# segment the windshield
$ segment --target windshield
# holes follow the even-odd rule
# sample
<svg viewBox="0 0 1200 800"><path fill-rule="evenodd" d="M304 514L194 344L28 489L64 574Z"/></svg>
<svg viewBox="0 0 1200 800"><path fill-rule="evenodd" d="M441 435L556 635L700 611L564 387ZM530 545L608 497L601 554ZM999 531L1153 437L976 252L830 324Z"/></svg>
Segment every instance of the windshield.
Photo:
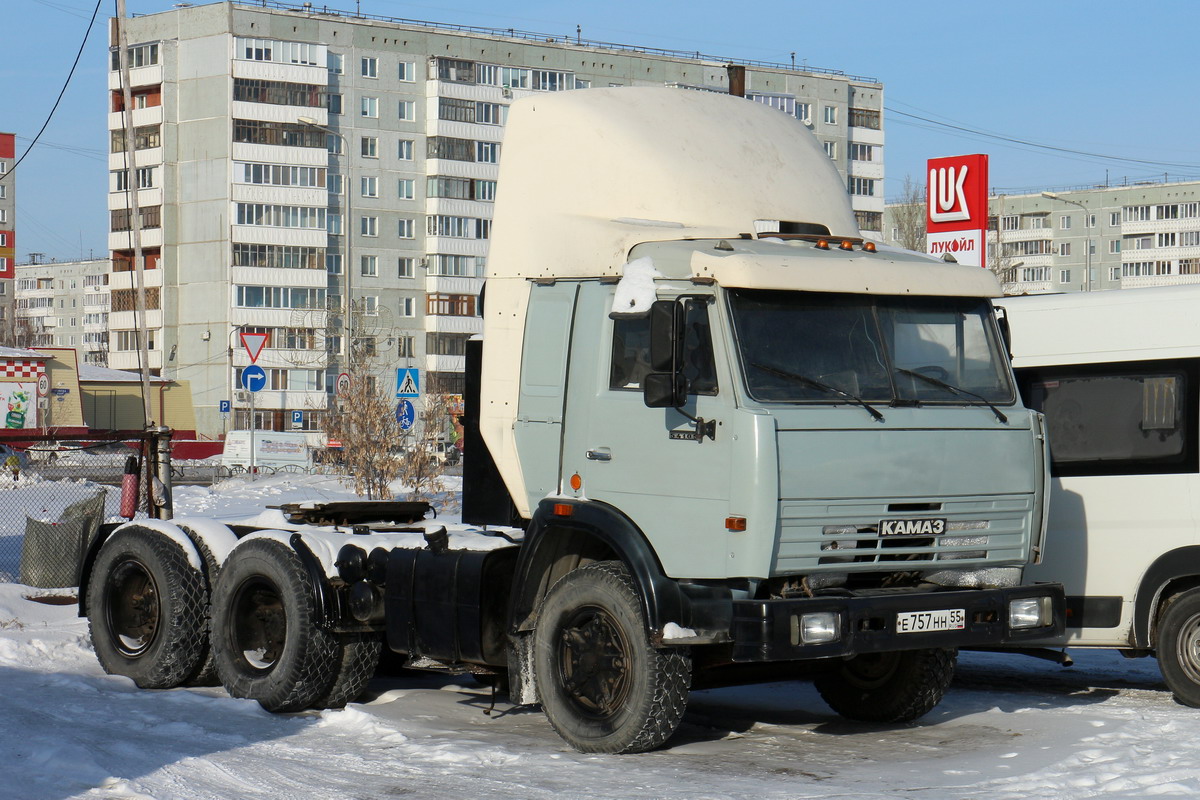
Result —
<svg viewBox="0 0 1200 800"><path fill-rule="evenodd" d="M872 403L908 405L917 403L1010 404L1016 399L992 320L990 302L979 298L904 297L793 292L742 289L728 292L748 394L760 401L846 403L850 399Z"/></svg>

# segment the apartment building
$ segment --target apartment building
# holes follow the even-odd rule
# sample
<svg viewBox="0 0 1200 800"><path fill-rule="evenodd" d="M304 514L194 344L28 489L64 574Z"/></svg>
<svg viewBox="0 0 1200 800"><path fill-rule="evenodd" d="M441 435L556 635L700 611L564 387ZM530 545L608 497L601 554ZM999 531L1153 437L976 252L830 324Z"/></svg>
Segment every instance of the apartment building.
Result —
<svg viewBox="0 0 1200 800"><path fill-rule="evenodd" d="M12 344L14 318L14 298L13 285L15 257L15 211L16 205L15 176L9 176L9 168L15 161L15 134L0 132L0 342Z"/></svg>
<svg viewBox="0 0 1200 800"><path fill-rule="evenodd" d="M1117 186L1096 186L1008 195L993 194L989 199L988 265L997 273L1007 294L1089 291L1200 283L1200 181L1173 182L1143 181ZM899 244L895 205L889 205L885 213L886 241Z"/></svg>
<svg viewBox="0 0 1200 800"><path fill-rule="evenodd" d="M236 336L242 330L270 335L258 363L268 373L268 386L255 397L256 427L280 429L300 410L307 428L315 427L341 372L350 370L356 354L376 354L376 381L394 381L396 367L420 367L423 392L461 393L465 341L481 330L477 301L484 276L507 106L518 97L544 92L646 84L728 92L728 60L549 35L343 14L303 5L222 2L137 17L128 21L133 151L127 152L117 48L111 64L110 246L113 260L110 367L137 370L138 342L134 332L132 210L136 192L146 279L151 370L161 371L175 352L176 377L192 382L200 433L220 432L219 402L233 398L235 428L251 424L245 396L236 391L240 370L250 363ZM880 235L883 213L883 87L878 81L834 71L784 65L743 64L737 74L749 100L769 104L812 128L845 178L860 225L870 235Z"/></svg>
<svg viewBox="0 0 1200 800"><path fill-rule="evenodd" d="M108 258L76 261L20 264L15 267L15 319L14 330L15 346L26 348L41 347L73 347L79 352L79 363L106 367L110 344L108 331L110 302L109 285L112 263Z"/></svg>

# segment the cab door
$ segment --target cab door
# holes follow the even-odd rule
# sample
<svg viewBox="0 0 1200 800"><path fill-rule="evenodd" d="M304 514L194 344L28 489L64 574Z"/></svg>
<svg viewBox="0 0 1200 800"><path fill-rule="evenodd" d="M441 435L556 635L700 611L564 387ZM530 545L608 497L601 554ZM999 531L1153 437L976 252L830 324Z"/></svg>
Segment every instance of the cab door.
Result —
<svg viewBox="0 0 1200 800"><path fill-rule="evenodd" d="M696 424L678 409L651 409L644 404L640 381L649 370L649 319L609 318L614 286L587 283L581 287L571 347L570 373L562 463L563 487L570 486L573 474L581 478L580 496L610 504L629 517L647 537L668 575L676 577L726 577L725 519L729 516L733 398L722 347L713 348L717 311L711 297L688 300L686 358L690 389L684 413L713 423L714 437L697 438Z"/></svg>

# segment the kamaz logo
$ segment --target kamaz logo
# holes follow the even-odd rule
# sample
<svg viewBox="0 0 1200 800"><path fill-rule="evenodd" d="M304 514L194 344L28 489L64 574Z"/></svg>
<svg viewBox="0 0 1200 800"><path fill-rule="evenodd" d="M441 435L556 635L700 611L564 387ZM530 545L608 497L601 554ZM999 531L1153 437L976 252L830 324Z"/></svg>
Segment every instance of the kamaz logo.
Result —
<svg viewBox="0 0 1200 800"><path fill-rule="evenodd" d="M964 192L964 186L968 172L966 164L958 167L942 167L930 170L928 192L930 220L940 223L969 220L971 215Z"/></svg>
<svg viewBox="0 0 1200 800"><path fill-rule="evenodd" d="M941 518L933 519L901 519L881 520L878 527L879 536L922 535L940 535L946 531L946 520Z"/></svg>

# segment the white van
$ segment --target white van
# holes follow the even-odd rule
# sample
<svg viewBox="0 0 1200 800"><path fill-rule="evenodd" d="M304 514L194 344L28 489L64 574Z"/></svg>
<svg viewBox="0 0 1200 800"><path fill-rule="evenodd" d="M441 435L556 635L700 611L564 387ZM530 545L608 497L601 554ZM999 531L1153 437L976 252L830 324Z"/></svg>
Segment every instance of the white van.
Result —
<svg viewBox="0 0 1200 800"><path fill-rule="evenodd" d="M1200 384L1200 285L1004 298L1012 339L1013 362L1026 405L1046 414L1052 481L1047 548L1042 564L1025 570L1028 579L1061 582L1067 593L1067 625L1064 639L1045 644L1120 648L1128 656L1156 655L1167 685L1183 704L1200 707Z"/></svg>
<svg viewBox="0 0 1200 800"><path fill-rule="evenodd" d="M287 470L299 470L306 471L311 468L313 448L310 443L309 434L302 432L284 432L255 430L253 434L254 452L254 465L255 469L272 471ZM251 430L235 430L227 433L221 464L227 468L251 469L250 449Z"/></svg>

